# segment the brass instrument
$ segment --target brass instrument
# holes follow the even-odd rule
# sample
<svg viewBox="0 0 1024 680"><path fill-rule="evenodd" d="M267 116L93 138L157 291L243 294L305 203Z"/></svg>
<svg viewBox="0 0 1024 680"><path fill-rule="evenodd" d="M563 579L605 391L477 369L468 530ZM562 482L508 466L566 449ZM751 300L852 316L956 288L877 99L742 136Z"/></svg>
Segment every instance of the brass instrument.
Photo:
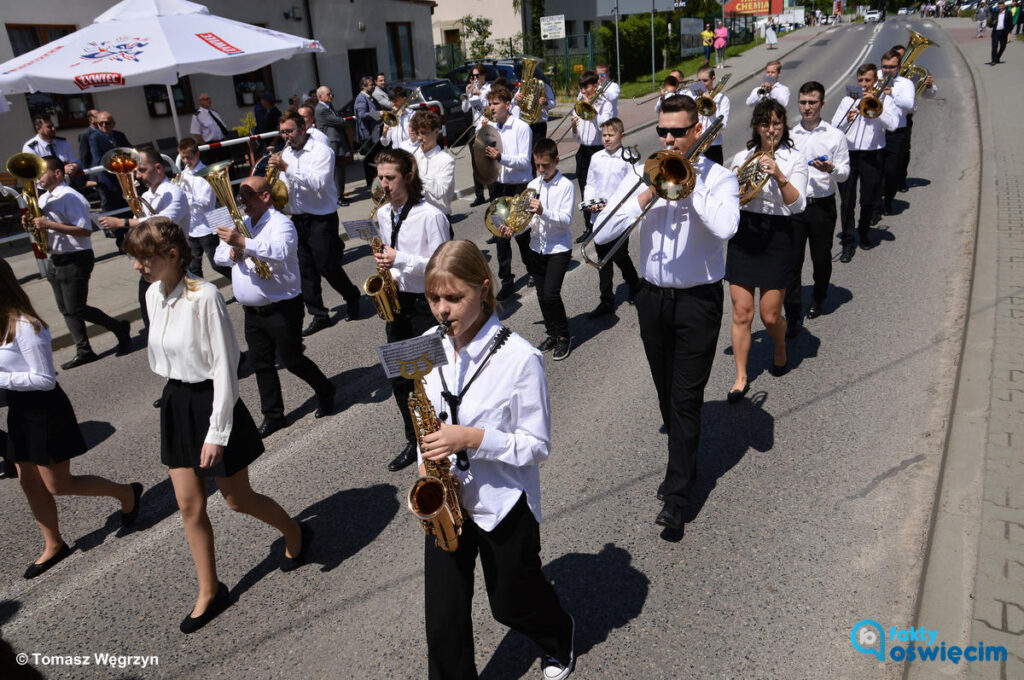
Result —
<svg viewBox="0 0 1024 680"><path fill-rule="evenodd" d="M899 67L899 75L913 81L915 86L915 96L920 96L925 89L924 82L929 74L928 70L923 67L915 65L915 62L927 47L940 46L920 33L910 30L910 38Z"/></svg>
<svg viewBox="0 0 1024 680"><path fill-rule="evenodd" d="M399 126L399 119L406 109L412 104L415 99L422 99L421 88L416 88L407 98L404 104L396 110L392 111L385 111L381 112L381 120L386 127L393 128Z"/></svg>
<svg viewBox="0 0 1024 680"><path fill-rule="evenodd" d="M758 88L757 95L762 98L768 96L773 86L777 83L778 79L776 76L766 76L761 87Z"/></svg>
<svg viewBox="0 0 1024 680"><path fill-rule="evenodd" d="M494 122L493 114L491 112L489 105L485 104L483 110L482 114L475 115L469 125L448 147L453 149L458 146L462 139L472 131L476 129L476 125L482 117L487 121L480 127L486 126L488 122ZM471 143L468 143L461 148L450 152L454 158L458 158L465 149L471 146Z"/></svg>
<svg viewBox="0 0 1024 680"><path fill-rule="evenodd" d="M388 196L379 178L374 178L371 187L371 199L373 206L369 215L368 219L371 220L375 218L378 211L384 204L388 202Z"/></svg>
<svg viewBox="0 0 1024 680"><path fill-rule="evenodd" d="M499 227L504 226L511 232L511 236L515 236L529 228L530 223L535 215L530 209L530 200L538 197L536 190L528 188L518 195L500 197L491 202L485 212L485 224L488 230L497 237L506 238Z"/></svg>
<svg viewBox="0 0 1024 680"><path fill-rule="evenodd" d="M254 237L246 226L235 201L234 193L231 187L228 171L233 162L229 160L215 163L200 170L196 175L205 179L211 186L221 204L227 208L237 231L248 240ZM265 261L251 257L254 272L259 278L266 279L272 278L269 266Z"/></svg>
<svg viewBox="0 0 1024 680"><path fill-rule="evenodd" d="M588 99L579 99L574 106L573 112L577 118L590 121L597 117L597 111L594 104L604 93L612 81L607 81ZM548 134L548 138L554 138L554 134L562 125L567 120L575 120L572 115L566 115ZM572 128L569 129L556 139L556 143L560 142Z"/></svg>
<svg viewBox="0 0 1024 680"><path fill-rule="evenodd" d="M392 322L401 309L398 293L398 289L390 270L385 269L368 277L364 283L363 289L373 302L380 318L387 322ZM375 253L384 253L384 245L382 239L378 236L374 236L370 242L371 250Z"/></svg>
<svg viewBox="0 0 1024 680"><path fill-rule="evenodd" d="M459 479L451 472L449 459L436 461L422 459L426 474L415 481L409 491L407 499L407 506L420 521L426 533L435 537L436 546L451 553L457 549L463 521L462 511L459 500ZM415 377L414 388L408 402L418 443L422 449L424 436L440 429L441 423L423 387L422 377ZM451 322L444 321L438 329L439 335L447 334Z"/></svg>
<svg viewBox="0 0 1024 680"><path fill-rule="evenodd" d="M662 98L669 94L676 94L674 93L669 93L662 89L639 101L638 102L634 96L633 100L632 100L635 105L641 105L647 103L656 99Z"/></svg>
<svg viewBox="0 0 1024 680"><path fill-rule="evenodd" d="M723 90L725 85L731 77L731 73L725 75L719 80L711 91L704 94L696 99L697 109L700 116L711 117L715 115L717 111L717 106L714 101L718 94Z"/></svg>
<svg viewBox="0 0 1024 680"><path fill-rule="evenodd" d="M46 163L38 155L26 152L13 154L7 161L6 165L7 171L22 183L21 193L26 205L26 214L33 218L43 216L38 201L36 183L47 171ZM34 247L44 256L50 252L46 232L33 226L27 229L33 240Z"/></svg>
<svg viewBox="0 0 1024 680"><path fill-rule="evenodd" d="M774 159L776 144L775 136L771 134L771 151L755 150L749 155L742 165L733 168L737 175L739 186L739 203L741 207L745 205L758 196L770 178L760 165L760 161L765 157Z"/></svg>
<svg viewBox="0 0 1024 680"><path fill-rule="evenodd" d="M135 149L128 147L117 147L106 152L102 158L100 164L108 173L114 174L117 179L123 195L134 217L142 218L148 215L153 215L157 213L148 202L137 195L134 173L140 163L140 155Z"/></svg>
<svg viewBox="0 0 1024 680"><path fill-rule="evenodd" d="M722 131L724 116L718 115L687 152L683 153L666 149L654 152L645 161L643 174L611 211L601 211L588 238L582 242L581 251L584 260L593 267L600 268L606 265L627 242L630 235L640 224L659 198L671 201L684 199L691 194L696 184L697 175L694 165L700 154L704 153ZM607 224L610 217L618 211L643 183L649 186L656 195L618 238L604 257L594 260L587 252L588 247ZM632 151L632 157L637 157Z"/></svg>
<svg viewBox="0 0 1024 680"><path fill-rule="evenodd" d="M543 80L533 77L538 61L533 59L524 57L520 85L520 92L522 96L519 105L521 119L528 124L535 124L541 117L541 109L540 98L546 95L546 87Z"/></svg>
<svg viewBox="0 0 1024 680"><path fill-rule="evenodd" d="M274 209L283 212L289 201L289 193L287 185L280 177L280 172L279 168L269 166L269 161L272 156L283 150L283 145L279 147L272 147L254 166L249 176L263 176L268 181Z"/></svg>

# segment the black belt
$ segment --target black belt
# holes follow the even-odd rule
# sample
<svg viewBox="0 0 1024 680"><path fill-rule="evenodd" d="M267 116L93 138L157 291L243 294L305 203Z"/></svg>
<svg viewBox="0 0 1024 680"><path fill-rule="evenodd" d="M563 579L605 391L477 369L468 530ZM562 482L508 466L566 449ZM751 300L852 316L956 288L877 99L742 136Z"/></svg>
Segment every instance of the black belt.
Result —
<svg viewBox="0 0 1024 680"><path fill-rule="evenodd" d="M86 259L93 256L93 252L91 248L67 253L51 253L50 256L54 265L59 266L72 263L77 260Z"/></svg>
<svg viewBox="0 0 1024 680"><path fill-rule="evenodd" d="M807 197L807 204L810 205L826 203L834 203L835 198L835 193L824 197Z"/></svg>
<svg viewBox="0 0 1024 680"><path fill-rule="evenodd" d="M265 305L258 306L252 305L244 306L244 309L249 310L257 314L262 315L270 313L281 307L293 302L299 298L297 295L296 297L285 300L278 301Z"/></svg>
<svg viewBox="0 0 1024 680"><path fill-rule="evenodd" d="M658 295L664 299L670 299L674 300L701 294L713 290L715 286L720 286L720 281L683 288L673 288L657 286L645 279L641 279L640 286Z"/></svg>
<svg viewBox="0 0 1024 680"><path fill-rule="evenodd" d="M208 379L204 381L194 383L190 383L175 379L170 379L166 382L170 385L177 387L185 387L192 390L202 390L211 389L213 386L213 381Z"/></svg>

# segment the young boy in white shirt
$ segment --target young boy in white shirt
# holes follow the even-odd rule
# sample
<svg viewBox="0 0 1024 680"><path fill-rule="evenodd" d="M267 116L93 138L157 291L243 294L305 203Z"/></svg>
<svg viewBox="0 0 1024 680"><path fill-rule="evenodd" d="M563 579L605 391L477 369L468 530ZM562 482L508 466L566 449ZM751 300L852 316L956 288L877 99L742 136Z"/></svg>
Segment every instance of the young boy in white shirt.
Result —
<svg viewBox="0 0 1024 680"><path fill-rule="evenodd" d="M603 148L591 158L583 199L591 222L602 209L606 207L607 199L623 184L636 179L632 170L632 164L623 159L622 141L624 133L624 124L619 118L613 118L600 124ZM613 281L613 267L610 263L599 269L600 304L586 316L592 320L615 312ZM639 282L639 277L628 252L628 242L618 250L612 262L618 266L629 288L628 299L631 303ZM602 258L613 248L613 243L595 244L598 257Z"/></svg>

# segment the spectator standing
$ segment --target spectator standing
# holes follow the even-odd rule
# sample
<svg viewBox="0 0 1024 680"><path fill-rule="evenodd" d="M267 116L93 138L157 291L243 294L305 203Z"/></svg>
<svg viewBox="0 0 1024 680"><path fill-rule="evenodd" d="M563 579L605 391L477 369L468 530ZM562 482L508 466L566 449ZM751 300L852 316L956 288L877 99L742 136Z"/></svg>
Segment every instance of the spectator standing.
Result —
<svg viewBox="0 0 1024 680"><path fill-rule="evenodd" d="M728 40L728 30L723 24L721 20L716 20L716 27L714 35L714 41L713 45L715 49L716 57L716 67L725 67L725 61L726 47Z"/></svg>

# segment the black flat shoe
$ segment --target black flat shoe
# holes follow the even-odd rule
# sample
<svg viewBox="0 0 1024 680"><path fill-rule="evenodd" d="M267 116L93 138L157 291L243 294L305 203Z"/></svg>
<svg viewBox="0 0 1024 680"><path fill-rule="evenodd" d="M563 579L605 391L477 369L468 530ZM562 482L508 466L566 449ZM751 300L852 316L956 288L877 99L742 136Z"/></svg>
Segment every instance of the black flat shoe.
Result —
<svg viewBox="0 0 1024 680"><path fill-rule="evenodd" d="M658 514L655 521L658 525L672 529L678 529L682 527L683 523L683 507L675 503L669 501L664 503L662 510Z"/></svg>
<svg viewBox="0 0 1024 680"><path fill-rule="evenodd" d="M780 366L773 363L770 367L770 373L775 377L781 377L788 373L789 369L788 360L786 363Z"/></svg>
<svg viewBox="0 0 1024 680"><path fill-rule="evenodd" d="M123 356L129 352L131 348L131 341L130 322L126 321L123 321L118 332L116 334L118 346L114 356Z"/></svg>
<svg viewBox="0 0 1024 680"><path fill-rule="evenodd" d="M659 501L664 501L665 491L665 484L663 480L659 486L657 490L656 496Z"/></svg>
<svg viewBox="0 0 1024 680"><path fill-rule="evenodd" d="M135 502L133 508L130 512L121 512L121 526L124 528L131 528L134 524L138 515L140 507L140 502L143 491L143 485L137 481L130 484L132 488Z"/></svg>
<svg viewBox="0 0 1024 680"><path fill-rule="evenodd" d="M224 583L219 583L217 593L204 612L199 617L186 616L182 621L179 627L182 633L189 634L201 629L225 610L232 605L232 601L227 587Z"/></svg>
<svg viewBox="0 0 1024 680"><path fill-rule="evenodd" d="M358 296L350 299L346 299L346 310L345 321L359 320L361 317L361 301L362 297Z"/></svg>
<svg viewBox="0 0 1024 680"><path fill-rule="evenodd" d="M335 408L335 399L336 389L332 384L330 393L318 397L318 407L314 413L314 418L322 418L332 414Z"/></svg>
<svg viewBox="0 0 1024 680"><path fill-rule="evenodd" d="M815 302L810 305L806 314L806 318L811 319L818 318L821 314L822 303Z"/></svg>
<svg viewBox="0 0 1024 680"><path fill-rule="evenodd" d="M71 360L60 365L63 370L69 370L98 360L100 357L93 352L88 352L90 353L77 355Z"/></svg>
<svg viewBox="0 0 1024 680"><path fill-rule="evenodd" d="M840 263L849 263L852 259L855 253L854 247L849 247L843 249L839 259Z"/></svg>
<svg viewBox="0 0 1024 680"><path fill-rule="evenodd" d="M409 442L399 455L388 464L389 471L396 472L401 470L415 462L417 458L416 454L417 450L416 444Z"/></svg>
<svg viewBox="0 0 1024 680"><path fill-rule="evenodd" d="M306 328L301 333L302 337L307 337L331 326L332 324L331 320L326 317L314 317Z"/></svg>
<svg viewBox="0 0 1024 680"><path fill-rule="evenodd" d="M482 197L477 197L474 201L470 203L470 207L476 207L484 204L488 202Z"/></svg>
<svg viewBox="0 0 1024 680"><path fill-rule="evenodd" d="M261 438L265 438L278 431L289 426L285 418L265 418L259 427L258 432Z"/></svg>
<svg viewBox="0 0 1024 680"><path fill-rule="evenodd" d="M300 526L302 541L301 547L299 553L294 557L290 557L283 555L280 566L281 572L291 572L307 562L308 549L314 537L314 532L311 526L304 521Z"/></svg>
<svg viewBox="0 0 1024 680"><path fill-rule="evenodd" d="M32 579L44 573L56 565L64 559L70 554L70 547L64 542L61 547L55 555L42 563L34 563L29 566L24 573L24 579Z"/></svg>
<svg viewBox="0 0 1024 680"><path fill-rule="evenodd" d="M727 403L736 403L742 400L749 391L750 387L749 380L741 390L732 390L727 393Z"/></svg>

